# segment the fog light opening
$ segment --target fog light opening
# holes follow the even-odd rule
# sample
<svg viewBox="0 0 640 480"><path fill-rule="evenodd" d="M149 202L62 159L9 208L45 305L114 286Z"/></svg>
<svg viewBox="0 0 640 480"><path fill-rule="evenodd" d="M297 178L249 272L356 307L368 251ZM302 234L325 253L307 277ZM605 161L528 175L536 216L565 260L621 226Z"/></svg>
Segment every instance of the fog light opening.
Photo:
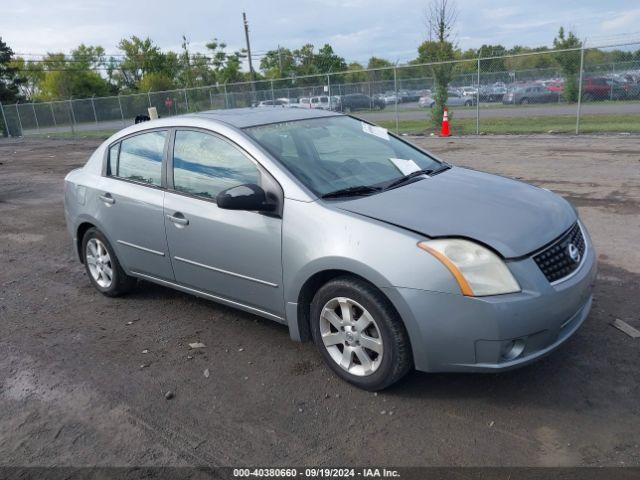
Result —
<svg viewBox="0 0 640 480"><path fill-rule="evenodd" d="M502 350L502 359L508 361L513 360L520 356L523 352L525 347L525 343L524 339L518 339L509 341L504 344Z"/></svg>

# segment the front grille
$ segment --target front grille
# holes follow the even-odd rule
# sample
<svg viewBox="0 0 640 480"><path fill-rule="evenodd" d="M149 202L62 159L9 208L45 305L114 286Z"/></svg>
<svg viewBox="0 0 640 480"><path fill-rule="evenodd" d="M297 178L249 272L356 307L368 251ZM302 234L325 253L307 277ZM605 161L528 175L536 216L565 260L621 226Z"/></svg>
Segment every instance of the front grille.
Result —
<svg viewBox="0 0 640 480"><path fill-rule="evenodd" d="M580 227L577 222L570 230L557 240L533 257L534 260L545 276L552 283L560 280L574 272L580 265L585 252L586 246L585 241ZM579 253L578 261L570 256L570 245L573 245Z"/></svg>

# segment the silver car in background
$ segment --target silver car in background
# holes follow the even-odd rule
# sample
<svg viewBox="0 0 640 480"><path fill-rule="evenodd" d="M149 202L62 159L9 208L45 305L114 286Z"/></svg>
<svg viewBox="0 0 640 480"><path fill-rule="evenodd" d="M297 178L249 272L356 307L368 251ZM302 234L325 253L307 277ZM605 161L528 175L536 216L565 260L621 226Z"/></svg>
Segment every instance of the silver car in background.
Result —
<svg viewBox="0 0 640 480"><path fill-rule="evenodd" d="M200 113L152 121L128 127L105 141L82 168L69 172L64 183L65 218L79 258L95 288L107 296L124 295L140 278L235 307L286 324L293 340L313 340L329 367L344 379L364 389L375 390L390 386L412 368L429 372L495 372L530 363L557 348L581 326L590 311L596 257L588 234L571 205L552 192L516 181L450 165L377 126L330 111L265 107Z"/></svg>
<svg viewBox="0 0 640 480"><path fill-rule="evenodd" d="M471 106L476 105L478 99L474 96L466 96L462 94L459 90L450 90L447 94L448 98L446 104L448 106ZM435 99L432 94L429 94L419 98L418 104L420 107L427 108L433 108L435 105Z"/></svg>

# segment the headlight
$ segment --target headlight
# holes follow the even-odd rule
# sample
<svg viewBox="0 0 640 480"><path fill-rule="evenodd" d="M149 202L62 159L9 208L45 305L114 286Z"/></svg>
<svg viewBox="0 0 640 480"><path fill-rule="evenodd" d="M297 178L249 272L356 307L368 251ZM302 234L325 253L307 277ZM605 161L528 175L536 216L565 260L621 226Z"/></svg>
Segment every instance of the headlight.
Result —
<svg viewBox="0 0 640 480"><path fill-rule="evenodd" d="M520 291L520 287L503 261L494 253L488 249L471 241L460 239L439 239L419 242L417 246L428 252L437 258L452 274L458 283L463 295L470 296L481 296L511 293Z"/></svg>

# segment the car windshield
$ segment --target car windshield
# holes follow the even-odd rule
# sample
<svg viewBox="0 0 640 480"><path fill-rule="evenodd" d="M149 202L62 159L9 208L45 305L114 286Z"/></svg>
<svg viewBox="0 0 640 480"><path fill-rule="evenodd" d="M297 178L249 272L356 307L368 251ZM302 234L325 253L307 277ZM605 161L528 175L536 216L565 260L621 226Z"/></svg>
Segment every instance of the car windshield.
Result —
<svg viewBox="0 0 640 480"><path fill-rule="evenodd" d="M384 185L419 170L438 170L442 164L409 144L389 134L386 130L346 116L335 116L271 124L247 128L246 132L280 161L291 173L316 194L320 196L339 190L355 187Z"/></svg>

